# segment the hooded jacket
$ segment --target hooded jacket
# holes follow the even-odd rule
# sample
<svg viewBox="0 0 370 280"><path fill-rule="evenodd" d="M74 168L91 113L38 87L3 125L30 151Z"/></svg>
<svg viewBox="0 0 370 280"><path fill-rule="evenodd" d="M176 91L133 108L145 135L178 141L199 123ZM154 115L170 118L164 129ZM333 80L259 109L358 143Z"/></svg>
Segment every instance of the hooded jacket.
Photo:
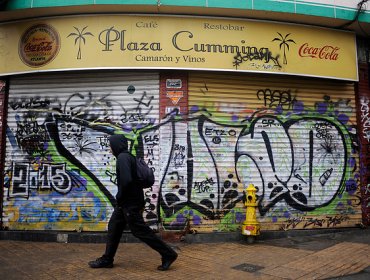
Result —
<svg viewBox="0 0 370 280"><path fill-rule="evenodd" d="M117 205L124 207L139 207L141 208L145 206L143 190L139 187L135 186L134 182L133 173L136 167L135 158L129 153L128 148L128 142L125 136L121 135L112 135L109 139L110 146L113 154L116 158L116 169L117 183L118 191L116 195Z"/></svg>

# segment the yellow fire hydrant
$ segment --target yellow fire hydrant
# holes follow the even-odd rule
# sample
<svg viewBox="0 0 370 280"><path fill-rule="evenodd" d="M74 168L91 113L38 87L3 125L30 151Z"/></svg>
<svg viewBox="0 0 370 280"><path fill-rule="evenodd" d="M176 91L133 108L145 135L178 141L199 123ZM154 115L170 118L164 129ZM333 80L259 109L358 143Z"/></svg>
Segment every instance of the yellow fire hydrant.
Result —
<svg viewBox="0 0 370 280"><path fill-rule="evenodd" d="M246 218L242 226L242 234L248 236L248 242L250 243L254 242L255 237L260 234L260 225L256 218L257 198L256 193L256 189L253 184L250 184L246 190L247 191L245 203L246 209Z"/></svg>

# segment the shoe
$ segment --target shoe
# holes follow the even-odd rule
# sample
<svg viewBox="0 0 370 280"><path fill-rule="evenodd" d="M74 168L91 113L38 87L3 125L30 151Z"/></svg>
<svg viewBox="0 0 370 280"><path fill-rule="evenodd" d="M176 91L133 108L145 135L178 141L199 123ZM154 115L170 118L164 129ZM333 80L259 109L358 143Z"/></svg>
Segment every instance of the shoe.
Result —
<svg viewBox="0 0 370 280"><path fill-rule="evenodd" d="M176 255L170 258L162 258L162 264L156 268L161 271L165 271L168 270L172 263L176 260L178 255L177 256L177 252Z"/></svg>
<svg viewBox="0 0 370 280"><path fill-rule="evenodd" d="M101 257L93 261L91 261L87 264L92 268L112 268L113 266L113 262L112 260L108 260Z"/></svg>

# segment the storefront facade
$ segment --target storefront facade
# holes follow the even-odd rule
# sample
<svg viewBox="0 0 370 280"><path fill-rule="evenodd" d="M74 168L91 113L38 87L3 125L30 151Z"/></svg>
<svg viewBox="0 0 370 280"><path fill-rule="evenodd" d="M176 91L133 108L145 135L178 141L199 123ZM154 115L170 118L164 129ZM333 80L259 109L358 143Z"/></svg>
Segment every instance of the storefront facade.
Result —
<svg viewBox="0 0 370 280"><path fill-rule="evenodd" d="M109 151L107 138L112 134L122 133L129 139L132 152L143 157L155 171L156 181L152 188L145 190L146 203L144 217L157 230L205 232L238 231L245 217L243 198L245 187L252 183L257 187L259 220L263 230L278 230L353 227L366 221L363 201L370 195L361 186L361 157L358 142L358 119L360 115L356 90L359 81L355 33L301 25L227 18L153 15L110 15L106 14L32 19L0 25L2 53L2 137L3 174L2 229L22 230L104 231L113 208L116 191L114 170L115 160Z"/></svg>

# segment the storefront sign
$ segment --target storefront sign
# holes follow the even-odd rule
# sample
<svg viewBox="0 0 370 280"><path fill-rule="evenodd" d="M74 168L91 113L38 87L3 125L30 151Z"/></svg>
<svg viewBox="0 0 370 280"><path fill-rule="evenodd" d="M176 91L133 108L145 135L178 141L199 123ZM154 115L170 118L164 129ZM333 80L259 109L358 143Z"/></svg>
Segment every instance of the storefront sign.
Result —
<svg viewBox="0 0 370 280"><path fill-rule="evenodd" d="M38 71L49 71L77 69L127 68L140 69L188 69L274 73L333 78L347 80L358 80L357 67L355 34L341 31L305 26L253 21L210 18L107 15L103 16L95 16L55 18L0 25L0 75Z"/></svg>
<svg viewBox="0 0 370 280"><path fill-rule="evenodd" d="M160 76L160 117L165 118L169 115L187 114L188 106L188 86L187 81L188 77L185 73L167 72L162 72Z"/></svg>
<svg viewBox="0 0 370 280"><path fill-rule="evenodd" d="M166 88L180 88L182 87L182 83L181 79L167 79L166 82Z"/></svg>
<svg viewBox="0 0 370 280"><path fill-rule="evenodd" d="M59 35L55 29L51 26L46 24L37 24L39 25L34 25L27 29L21 37L18 48L19 50L19 55L23 63L31 67L41 67L47 64L54 59L58 52L60 47L60 42Z"/></svg>
<svg viewBox="0 0 370 280"><path fill-rule="evenodd" d="M168 91L167 90L166 95L169 99L171 99L172 102L175 106L183 96L183 91Z"/></svg>

